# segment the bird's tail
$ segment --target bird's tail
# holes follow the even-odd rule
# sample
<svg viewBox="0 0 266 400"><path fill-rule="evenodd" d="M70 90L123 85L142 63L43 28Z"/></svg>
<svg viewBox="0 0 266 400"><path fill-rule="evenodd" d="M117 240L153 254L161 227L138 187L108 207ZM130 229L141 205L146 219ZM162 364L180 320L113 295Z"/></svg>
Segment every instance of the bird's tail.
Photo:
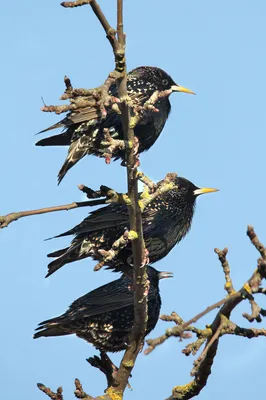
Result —
<svg viewBox="0 0 266 400"><path fill-rule="evenodd" d="M64 122L65 124L65 119L62 120L50 126L49 127L42 130L35 135L37 135L48 131L62 127L66 126L65 125Z"/></svg>
<svg viewBox="0 0 266 400"><path fill-rule="evenodd" d="M74 235L76 233L75 228L73 228L69 230L58 235L44 239L46 240L43 241L47 241L53 239L62 237L70 235Z"/></svg>
<svg viewBox="0 0 266 400"><path fill-rule="evenodd" d="M52 136L42 139L35 144L37 146L65 146L70 145L70 143L71 137L65 133L63 133L56 135Z"/></svg>
<svg viewBox="0 0 266 400"><path fill-rule="evenodd" d="M84 257L80 256L79 255L79 250L81 245L80 241L75 243L71 244L71 246L67 248L56 251L52 253L48 254L48 257L58 257L57 259L48 264L48 272L45 278L49 277L51 275L66 264L80 259Z"/></svg>
<svg viewBox="0 0 266 400"><path fill-rule="evenodd" d="M62 336L71 334L72 333L62 331L60 328L54 327L50 327L52 328L47 328L34 334L33 338L36 339L42 337L49 337ZM38 328L36 329L40 329L42 328Z"/></svg>
<svg viewBox="0 0 266 400"><path fill-rule="evenodd" d="M62 320L64 316L62 314L62 316L47 320L40 323L36 329L37 332L34 334L33 338L36 339L40 337L45 337L60 336L67 335L71 334L71 332L67 332L63 329L62 324Z"/></svg>
<svg viewBox="0 0 266 400"><path fill-rule="evenodd" d="M67 248L61 249L51 253L47 254L47 257L49 257L53 258L62 256L68 249L68 246Z"/></svg>
<svg viewBox="0 0 266 400"><path fill-rule="evenodd" d="M36 146L63 146L70 145L71 143L72 136L75 130L76 126L77 125L72 125L74 126L69 126L65 132L55 135L42 139L36 143ZM61 121L37 133L37 135L38 135L47 131L65 126L64 124L64 120Z"/></svg>

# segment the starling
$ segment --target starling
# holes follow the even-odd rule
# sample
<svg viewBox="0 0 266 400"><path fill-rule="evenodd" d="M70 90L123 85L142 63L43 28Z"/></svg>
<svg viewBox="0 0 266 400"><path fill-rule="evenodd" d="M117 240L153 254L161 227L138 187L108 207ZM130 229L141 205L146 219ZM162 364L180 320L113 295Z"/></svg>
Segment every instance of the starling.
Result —
<svg viewBox="0 0 266 400"><path fill-rule="evenodd" d="M143 231L146 248L149 253L149 261L153 263L165 257L180 240L185 237L191 226L195 205L196 197L201 194L217 191L217 189L203 188L199 188L185 178L176 177L174 183L177 188L168 191L156 197L144 210L142 214ZM76 235L69 247L48 254L48 257L57 257L57 259L51 262L48 266L48 270L47 277L66 264L88 257L102 261L102 257L98 251L99 249L109 250L115 241L123 235L125 229L129 229L129 222L127 206L115 203L101 208L94 211L78 225L72 229L54 237L60 237L70 235ZM132 256L131 245L129 241L126 247L120 250L117 256L112 261L104 263L108 268L118 271L127 272L124 267L132 265Z"/></svg>
<svg viewBox="0 0 266 400"><path fill-rule="evenodd" d="M60 316L41 322L36 330L40 332L35 333L34 338L54 336L60 336L74 334L92 344L101 351L106 352L117 352L126 349L129 337L132 330L134 319L134 298L133 283L132 279L123 274L118 280L113 281L94 290L81 297L72 303L67 312ZM149 334L156 326L159 316L161 305L161 299L159 291L159 279L171 277L173 273L167 272L160 272L148 265L147 270L150 286L148 296L148 318L145 336Z"/></svg>
<svg viewBox="0 0 266 400"><path fill-rule="evenodd" d="M106 150L104 132L106 127L112 139L123 139L123 132L120 117L114 110L108 109L106 118L102 119L96 109L92 107L88 107L69 112L63 120L40 132L45 132L56 128L63 127L63 133L40 140L35 144L38 146L69 146L68 155L58 175L58 185L69 169L86 155L92 154L103 158ZM139 67L129 72L127 84L129 97L133 100L137 101L140 106L144 104L155 91L160 91L171 90L177 92L194 93L188 89L177 85L169 75L161 69L154 67ZM157 113L150 110L145 111L142 120L135 126L135 134L138 139L138 151L142 152L149 149L155 142L159 136L165 124L171 108L168 96L160 99L154 104L158 111ZM122 159L124 164L124 151L116 147L110 156L116 159ZM110 87L109 93L111 96L118 97L117 86L115 84Z"/></svg>

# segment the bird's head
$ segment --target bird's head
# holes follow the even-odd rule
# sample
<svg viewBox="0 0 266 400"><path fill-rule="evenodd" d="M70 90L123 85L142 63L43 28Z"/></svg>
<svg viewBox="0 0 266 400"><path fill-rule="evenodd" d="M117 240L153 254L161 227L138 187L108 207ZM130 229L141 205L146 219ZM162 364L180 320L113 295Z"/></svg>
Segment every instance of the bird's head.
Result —
<svg viewBox="0 0 266 400"><path fill-rule="evenodd" d="M165 91L168 90L170 95L173 92L181 92L191 94L196 94L190 90L175 83L173 79L163 70L159 68L155 67L143 66L144 67L139 67L132 71L131 74L137 75L138 79L142 80L147 84L148 83L153 86L153 90Z"/></svg>
<svg viewBox="0 0 266 400"><path fill-rule="evenodd" d="M158 285L160 279L171 278L173 277L173 273L172 272L160 271L156 270L154 267L148 266L147 267L148 278L152 286L154 286Z"/></svg>
<svg viewBox="0 0 266 400"><path fill-rule="evenodd" d="M182 198L187 203L194 204L197 197L202 194L210 193L218 191L218 189L210 188L200 188L194 185L193 183L186 179L181 177L177 177L175 182L175 186L176 184L178 188L177 191L177 195L180 199Z"/></svg>

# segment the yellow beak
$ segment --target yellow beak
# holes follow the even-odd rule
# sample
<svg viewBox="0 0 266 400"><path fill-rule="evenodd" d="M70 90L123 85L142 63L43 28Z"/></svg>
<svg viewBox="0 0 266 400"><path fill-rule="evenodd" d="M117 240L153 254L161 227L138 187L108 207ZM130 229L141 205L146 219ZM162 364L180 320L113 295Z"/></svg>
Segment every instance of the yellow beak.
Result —
<svg viewBox="0 0 266 400"><path fill-rule="evenodd" d="M195 95L195 93L189 89L186 88L178 85L175 85L171 86L172 91L175 92L181 92Z"/></svg>
<svg viewBox="0 0 266 400"><path fill-rule="evenodd" d="M196 196L207 193L215 192L219 191L219 189L211 188L200 188L195 190L193 191L195 192L193 192L195 196Z"/></svg>

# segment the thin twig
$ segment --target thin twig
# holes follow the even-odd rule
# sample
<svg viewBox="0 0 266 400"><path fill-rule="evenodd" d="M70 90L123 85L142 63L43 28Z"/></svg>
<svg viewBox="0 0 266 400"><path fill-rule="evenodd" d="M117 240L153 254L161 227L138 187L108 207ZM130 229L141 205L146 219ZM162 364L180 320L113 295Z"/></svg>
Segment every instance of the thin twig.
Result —
<svg viewBox="0 0 266 400"><path fill-rule="evenodd" d="M39 209L26 211L15 212L2 216L0 216L0 229L3 228L7 227L12 222L24 217L42 214L53 212L62 211L68 211L72 209L83 207L90 207L98 205L105 204L106 203L106 199L96 199L98 200L94 200L82 202L73 202L69 204L57 206L47 207Z"/></svg>
<svg viewBox="0 0 266 400"><path fill-rule="evenodd" d="M146 344L147 343L149 347L144 351L144 354L149 354L159 345L163 343L170 337L178 337L187 338L189 337L184 337L184 332L191 324L196 322L211 311L217 308L222 306L227 300L227 298L225 298L215 303L212 306L208 306L205 310L195 316L188 321L178 326L175 326L172 328L167 329L164 334L159 337L155 339L150 339L146 340Z"/></svg>
<svg viewBox="0 0 266 400"><path fill-rule="evenodd" d="M66 1L61 3L61 7L62 6L66 8L72 8L81 6L89 4L94 0L76 0L74 1Z"/></svg>
<svg viewBox="0 0 266 400"><path fill-rule="evenodd" d="M91 366L92 366L100 370L106 377L108 387L117 385L117 383L115 379L118 368L113 364L111 360L106 353L102 352L100 352L100 357L97 356L91 357L87 360Z"/></svg>
<svg viewBox="0 0 266 400"><path fill-rule="evenodd" d="M62 387L60 387L58 388L56 393L54 392L49 388L48 388L44 385L40 383L38 383L37 386L39 389L40 390L46 394L47 396L53 400L63 400L63 396L62 394L63 390Z"/></svg>
<svg viewBox="0 0 266 400"><path fill-rule="evenodd" d="M225 277L226 282L224 287L228 294L230 295L234 293L235 291L234 286L233 288L232 280L230 274L230 268L226 257L229 249L225 248L222 250L215 248L214 250L216 254L217 254L222 266Z"/></svg>
<svg viewBox="0 0 266 400"><path fill-rule="evenodd" d="M247 232L247 234L252 243L255 247L260 253L262 258L266 259L266 249L264 245L260 242L255 232L254 233L254 228L250 225L248 225Z"/></svg>
<svg viewBox="0 0 266 400"><path fill-rule="evenodd" d="M121 250L122 249L127 245L130 240L132 240L136 239L136 235L134 231L130 231L126 230L125 231L121 237L114 242L110 250L99 249L98 252L103 258L100 262L95 265L94 270L95 271L99 271L103 266L108 265L108 263L114 259Z"/></svg>

